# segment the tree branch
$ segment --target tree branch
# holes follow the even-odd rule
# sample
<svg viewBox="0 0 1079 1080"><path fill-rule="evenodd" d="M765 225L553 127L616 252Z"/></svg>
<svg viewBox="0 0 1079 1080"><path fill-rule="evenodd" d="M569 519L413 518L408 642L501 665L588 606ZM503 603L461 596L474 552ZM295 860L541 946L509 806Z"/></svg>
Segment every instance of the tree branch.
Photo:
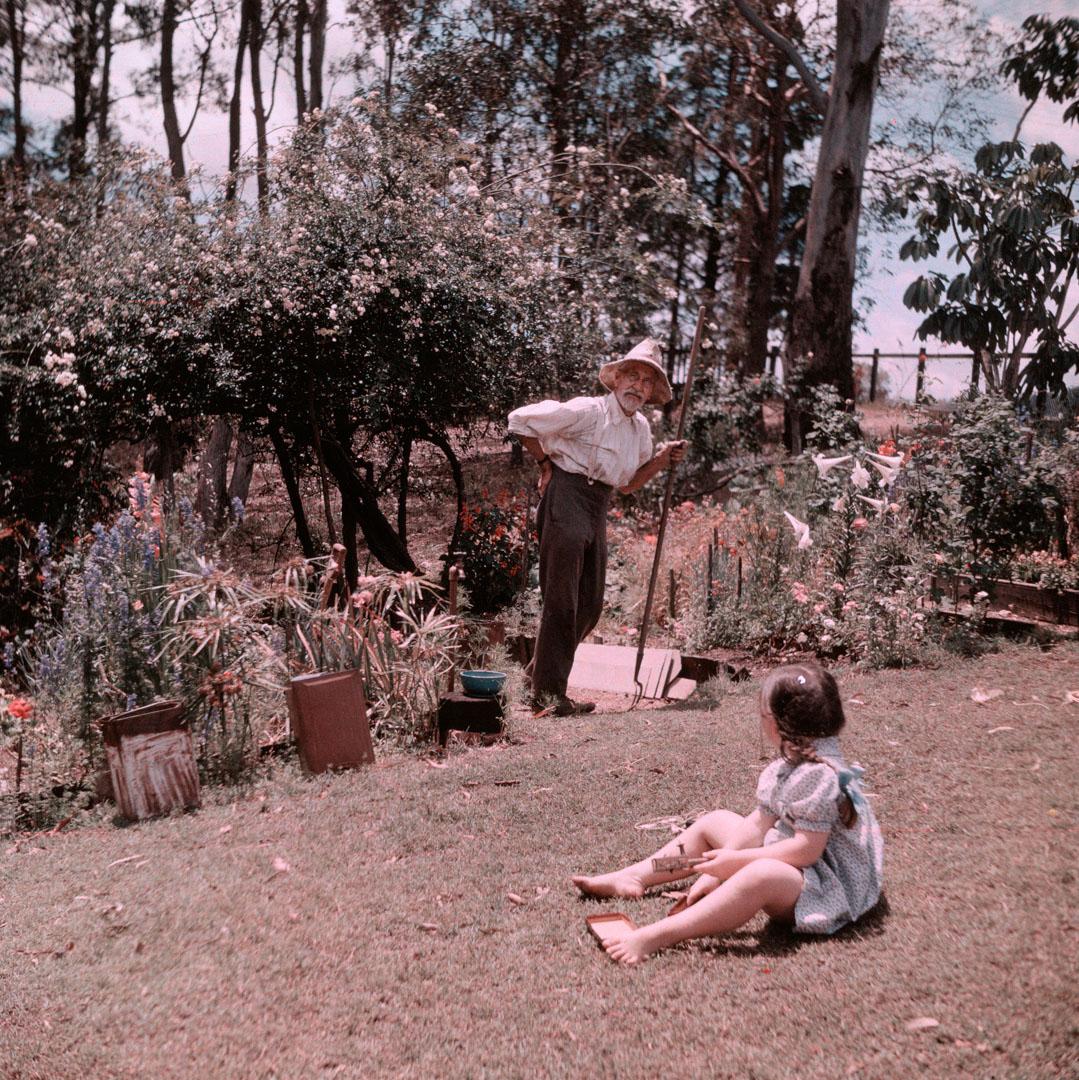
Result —
<svg viewBox="0 0 1079 1080"><path fill-rule="evenodd" d="M766 215L767 210L760 192L758 188L736 157L723 149L706 136L686 117L674 106L664 100L664 106L677 117L692 136L715 155L734 172L741 182L744 189L752 198L757 215L762 218Z"/></svg>
<svg viewBox="0 0 1079 1080"><path fill-rule="evenodd" d="M798 73L809 94L810 99L816 109L822 116L826 113L829 102L829 95L820 85L794 43L779 33L766 23L749 4L747 0L734 0L736 6L748 23L762 36L774 46L786 55Z"/></svg>

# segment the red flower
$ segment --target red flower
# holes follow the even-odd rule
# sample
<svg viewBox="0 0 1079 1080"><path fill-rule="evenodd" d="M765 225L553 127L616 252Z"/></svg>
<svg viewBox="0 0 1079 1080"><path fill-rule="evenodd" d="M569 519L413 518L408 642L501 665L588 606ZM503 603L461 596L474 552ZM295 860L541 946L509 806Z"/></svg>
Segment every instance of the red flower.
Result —
<svg viewBox="0 0 1079 1080"><path fill-rule="evenodd" d="M34 706L32 702L24 698L14 698L7 704L7 710L10 715L21 720L27 719L34 713Z"/></svg>

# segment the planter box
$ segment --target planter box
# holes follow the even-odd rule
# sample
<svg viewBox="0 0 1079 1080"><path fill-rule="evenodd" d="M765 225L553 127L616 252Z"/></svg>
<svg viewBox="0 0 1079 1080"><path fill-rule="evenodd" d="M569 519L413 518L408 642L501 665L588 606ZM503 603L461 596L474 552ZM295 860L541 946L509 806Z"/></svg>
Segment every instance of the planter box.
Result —
<svg viewBox="0 0 1079 1080"><path fill-rule="evenodd" d="M112 790L121 814L128 819L140 820L169 813L175 809L191 809L200 806L200 787L192 737L182 718L182 707L179 701L163 701L112 716L101 722Z"/></svg>
<svg viewBox="0 0 1079 1080"><path fill-rule="evenodd" d="M1007 608L1020 617L1069 626L1079 626L1079 590L1045 589L1033 584L994 579L980 586L989 594L988 602L991 609ZM971 601L976 590L969 578L935 574L930 577L930 591L946 599Z"/></svg>
<svg viewBox="0 0 1079 1080"><path fill-rule="evenodd" d="M320 673L291 678L286 694L293 733L298 746L301 762L306 771L315 774L334 769L348 769L375 762L362 679L358 669L344 672Z"/></svg>
<svg viewBox="0 0 1079 1080"><path fill-rule="evenodd" d="M439 745L445 745L449 732L454 731L496 737L503 733L504 711L501 699L497 697L475 697L459 692L451 692L441 697L437 720L437 739Z"/></svg>

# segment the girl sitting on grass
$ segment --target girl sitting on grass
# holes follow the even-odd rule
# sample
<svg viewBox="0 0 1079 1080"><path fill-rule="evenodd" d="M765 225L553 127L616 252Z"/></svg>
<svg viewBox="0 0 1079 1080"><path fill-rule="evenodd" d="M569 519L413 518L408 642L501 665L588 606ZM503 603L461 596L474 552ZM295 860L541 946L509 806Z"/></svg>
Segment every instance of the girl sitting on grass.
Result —
<svg viewBox="0 0 1079 1080"><path fill-rule="evenodd" d="M725 809L707 813L651 857L605 875L573 877L580 892L593 896L640 898L648 888L699 873L686 898L686 906L653 924L630 931L605 945L610 956L621 963L635 964L661 949L691 938L721 935L741 926L760 911L805 933L830 934L859 918L879 902L882 878L882 837L872 811L858 784L861 769L846 767L836 737L846 722L835 677L815 663L779 667L763 681L760 698L760 720L764 736L781 755L764 769L757 784L757 808L745 818ZM690 870L659 873L652 870L652 858L683 854L707 859Z"/></svg>

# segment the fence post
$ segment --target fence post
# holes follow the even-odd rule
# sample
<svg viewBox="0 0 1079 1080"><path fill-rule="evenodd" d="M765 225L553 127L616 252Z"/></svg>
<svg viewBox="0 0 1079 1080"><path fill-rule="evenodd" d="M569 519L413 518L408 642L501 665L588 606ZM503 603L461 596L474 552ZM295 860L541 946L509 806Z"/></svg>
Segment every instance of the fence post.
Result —
<svg viewBox="0 0 1079 1080"><path fill-rule="evenodd" d="M869 401L871 403L875 402L877 389L880 349L875 347L873 350L870 376Z"/></svg>
<svg viewBox="0 0 1079 1080"><path fill-rule="evenodd" d="M969 397L972 401L977 395L980 379L980 373L981 369L979 352L975 350L972 357L970 385Z"/></svg>
<svg viewBox="0 0 1079 1080"><path fill-rule="evenodd" d="M921 404L924 399L924 387L926 360L926 349L923 347L919 350L918 359L915 398L915 404Z"/></svg>

